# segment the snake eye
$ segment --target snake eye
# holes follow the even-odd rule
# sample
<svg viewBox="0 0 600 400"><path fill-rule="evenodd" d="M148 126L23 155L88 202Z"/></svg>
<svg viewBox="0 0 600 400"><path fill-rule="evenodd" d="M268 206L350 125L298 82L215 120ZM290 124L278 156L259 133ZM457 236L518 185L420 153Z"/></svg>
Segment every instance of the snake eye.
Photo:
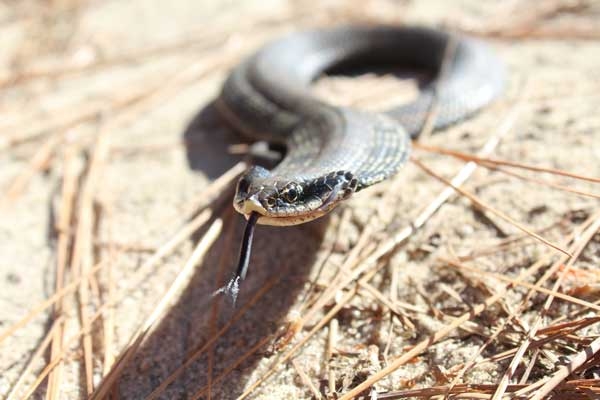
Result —
<svg viewBox="0 0 600 400"><path fill-rule="evenodd" d="M287 202L292 203L299 199L298 198L302 190L300 186L296 184L293 183L287 186L282 193L282 195Z"/></svg>
<svg viewBox="0 0 600 400"><path fill-rule="evenodd" d="M276 199L273 197L267 197L265 200L267 206L271 208L275 206L276 204Z"/></svg>
<svg viewBox="0 0 600 400"><path fill-rule="evenodd" d="M285 197L288 202L293 202L297 200L298 196L298 194L296 190L292 188L285 192Z"/></svg>

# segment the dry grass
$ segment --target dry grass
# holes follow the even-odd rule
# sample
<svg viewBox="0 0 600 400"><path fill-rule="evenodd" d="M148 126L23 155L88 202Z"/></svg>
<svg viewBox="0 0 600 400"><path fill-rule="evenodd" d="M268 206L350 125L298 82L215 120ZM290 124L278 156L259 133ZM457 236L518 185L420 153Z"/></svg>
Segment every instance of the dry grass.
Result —
<svg viewBox="0 0 600 400"><path fill-rule="evenodd" d="M144 362L138 359L152 340L161 340L163 325L201 269L217 264L211 293L202 293L200 335L187 342L182 356L162 364L159 379L140 388L137 398L170 398L180 387L193 399L218 397L221 389L234 379L237 399L276 396L277 377L307 398L474 398L583 399L600 397L598 374L600 342L598 247L600 224L598 163L585 165L576 172L545 164L493 155L503 143L514 141L516 126L529 118L538 98L541 107L547 103L531 84L519 85L496 107L496 128L475 153L429 143L429 136L415 146L411 184L429 184L429 194L408 217L390 214L385 204L397 204L407 178L396 178L371 198L372 215L384 214L386 221L376 217L360 222L351 205L334 216L312 266L321 273L302 278L297 304L258 335L238 327L271 319L261 313L275 288L290 277L278 269L233 310L214 294L226 278L236 249L236 217L228 205L236 177L248 166L240 160L177 206L179 217L162 225L163 239L151 246L119 242L120 204L106 183L111 157L158 157L162 152L207 147L184 138L177 143L114 145L117 135L127 135L132 125L179 98L191 84L212 92L223 72L265 39L298 26L354 21L401 22L395 14L361 13L335 1L314 16L308 2L290 0L290 6L270 15L264 11L239 21L229 10L205 25L158 44L77 61L62 48L37 57L36 52L19 54L18 67L7 69L0 80L1 100L15 99L16 105L5 103L0 110L14 110L31 103L31 109L0 122L0 146L22 161L20 170L8 180L0 195L0 213L12 213L40 179L52 180L58 189L46 208L52 213L49 242L53 255L48 279L53 282L51 293L41 302L30 301L18 317L2 315L1 350L29 325L44 318L47 322L31 353L22 355L23 363L2 367L4 371L19 371L6 393L8 398L118 398L128 370L135 368L144 377ZM448 22L453 27L506 44L512 40L581 41L600 38L593 1L553 1L525 10L517 1L496 9L494 23L484 24L464 15ZM535 184L530 195L541 199L560 193L581 199L586 210L573 206L541 228L508 215L524 215L511 200L529 194L515 193L486 201L483 186L493 186L497 177ZM440 207L457 204L488 220L485 229L510 235L472 242L468 251L457 252L452 241L443 247L431 242L438 230L449 236ZM135 81L51 110L35 109L35 98L53 95L49 90L67 90L70 82L92 82L100 75L109 77L123 68L138 71ZM4 24L19 26L66 19L75 25L79 15L100 6L93 2L23 2ZM121 308L150 277L180 253L186 260L160 289L137 304L148 313L120 315ZM430 268L435 286L426 278L399 276L406 263ZM445 366L434 361L438 346L448 346L445 353L462 352L463 360ZM218 344L234 337L239 348L234 358L224 358ZM435 167L443 158L458 171L451 175ZM155 72L143 68L160 59L171 60ZM391 6L386 0L367 1L376 10ZM192 51L198 61L190 64L180 53ZM352 93L357 103L370 97L362 93ZM135 331L123 321L130 318L137 322ZM188 379L200 369L204 380ZM129 253L138 254L140 262L136 266ZM576 93L570 93L569 102L577 101ZM469 129L480 128L476 119Z"/></svg>

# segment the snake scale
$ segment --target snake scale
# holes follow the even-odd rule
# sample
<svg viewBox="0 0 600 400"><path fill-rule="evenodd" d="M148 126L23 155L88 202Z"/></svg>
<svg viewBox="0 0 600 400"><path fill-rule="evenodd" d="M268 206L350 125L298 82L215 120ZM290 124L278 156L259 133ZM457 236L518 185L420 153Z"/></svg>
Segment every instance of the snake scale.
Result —
<svg viewBox="0 0 600 400"><path fill-rule="evenodd" d="M286 152L281 162L271 171L259 166L252 167L239 179L234 200L234 208L248 219L237 272L227 288L236 297L239 280L244 278L247 269L254 224L293 225L312 220L327 213L354 193L388 178L398 172L406 162L411 149L410 140L419 134L434 103L435 109L433 124L434 129L442 128L471 115L491 102L503 91L506 70L490 48L478 40L424 27L362 26L343 26L335 28L294 33L269 43L232 70L224 85L216 104L225 121L237 131L254 140L263 140L285 146ZM435 76L433 80L421 89L416 100L378 114L331 105L315 97L310 90L311 83L320 76L334 69L376 67L383 65L424 70Z"/></svg>

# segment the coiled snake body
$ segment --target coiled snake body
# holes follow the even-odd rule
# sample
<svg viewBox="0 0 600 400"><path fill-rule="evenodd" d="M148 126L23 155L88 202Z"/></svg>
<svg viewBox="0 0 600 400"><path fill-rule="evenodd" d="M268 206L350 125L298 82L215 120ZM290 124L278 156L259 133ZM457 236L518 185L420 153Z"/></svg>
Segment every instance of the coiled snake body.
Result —
<svg viewBox="0 0 600 400"><path fill-rule="evenodd" d="M266 45L233 70L224 84L216 105L224 119L238 131L252 138L282 144L287 150L284 159L271 171L254 166L239 179L233 206L250 220L243 247L237 278L244 278L253 224L290 225L306 222L324 215L353 193L392 176L406 163L410 149L410 139L419 134L434 100L436 107L434 128L444 127L472 114L493 100L503 89L505 69L493 53L482 42L432 29L416 27L352 27L295 33ZM310 83L323 73L338 67L367 67L381 65L395 65L426 70L435 76L432 82L421 90L417 100L379 114L368 113L350 108L333 106L314 97L309 90ZM453 51L446 52L450 44Z"/></svg>
<svg viewBox="0 0 600 400"><path fill-rule="evenodd" d="M424 28L368 27L344 27L335 29L296 33L268 44L232 71L225 83L217 104L222 115L237 130L252 138L286 145L287 151L281 163L271 171L254 166L240 180L234 202L235 209L244 214L259 213L258 224L289 225L305 222L323 215L354 192L386 179L397 172L404 165L410 150L410 139L419 133L435 98L436 105L434 128L439 128L455 122L477 111L496 97L503 87L504 75L501 63L485 45L472 39L456 37L440 31ZM309 84L324 72L343 65L376 66L383 64L424 69L438 76L422 90L414 102L394 108L382 114L371 114L344 107L335 107L315 98L309 91ZM447 47L454 38L454 46L450 59L446 61L444 75L439 76Z"/></svg>

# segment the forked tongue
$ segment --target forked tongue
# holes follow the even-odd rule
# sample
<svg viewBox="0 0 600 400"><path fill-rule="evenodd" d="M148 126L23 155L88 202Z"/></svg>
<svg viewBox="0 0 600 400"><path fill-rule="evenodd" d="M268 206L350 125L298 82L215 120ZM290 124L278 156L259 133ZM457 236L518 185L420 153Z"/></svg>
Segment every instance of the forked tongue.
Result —
<svg viewBox="0 0 600 400"><path fill-rule="evenodd" d="M260 214L253 212L249 216L242 240L237 268L234 275L225 286L216 291L215 294L224 293L231 299L234 307L238 296L241 282L245 279L248 269L251 252L254 230Z"/></svg>

